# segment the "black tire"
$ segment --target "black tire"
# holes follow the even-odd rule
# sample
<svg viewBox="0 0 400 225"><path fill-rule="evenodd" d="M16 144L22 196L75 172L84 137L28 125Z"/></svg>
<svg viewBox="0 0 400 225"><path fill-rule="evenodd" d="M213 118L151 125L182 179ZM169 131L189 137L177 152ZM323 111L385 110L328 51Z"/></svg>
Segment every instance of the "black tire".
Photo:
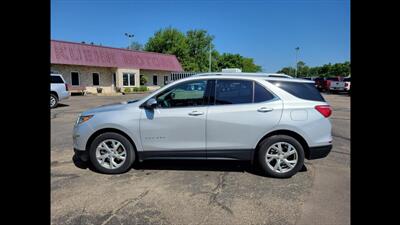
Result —
<svg viewBox="0 0 400 225"><path fill-rule="evenodd" d="M109 132L98 135L91 144L89 151L89 157L92 164L94 168L98 171L102 173L109 174L120 174L125 172L129 170L136 159L135 150L134 146L132 144L127 138L120 134L112 132ZM108 139L113 139L119 141L123 146L126 150L126 158L124 163L119 167L115 169L111 169L103 167L97 160L96 157L96 152L97 146L103 141Z"/></svg>
<svg viewBox="0 0 400 225"><path fill-rule="evenodd" d="M57 107L59 101L57 96L54 94L50 94L50 99L54 98L55 102L52 106L51 101L50 103L50 107L53 108Z"/></svg>
<svg viewBox="0 0 400 225"><path fill-rule="evenodd" d="M258 159L260 167L261 167L267 176L269 176L279 178L289 178L296 174L303 166L304 162L304 150L301 144L294 138L290 136L284 135L276 135L267 138L260 143L258 151ZM292 145L295 149L297 153L298 160L296 165L290 170L286 172L280 173L276 172L270 168L267 164L265 157L268 149L269 147L278 142L286 142Z"/></svg>

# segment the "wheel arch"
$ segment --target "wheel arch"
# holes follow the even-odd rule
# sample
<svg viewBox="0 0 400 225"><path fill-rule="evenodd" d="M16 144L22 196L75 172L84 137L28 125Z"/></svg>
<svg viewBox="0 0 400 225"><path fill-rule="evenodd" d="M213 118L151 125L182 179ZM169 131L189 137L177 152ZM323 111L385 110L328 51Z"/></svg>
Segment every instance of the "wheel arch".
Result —
<svg viewBox="0 0 400 225"><path fill-rule="evenodd" d="M58 100L59 98L59 97L57 93L57 92L52 90L50 93L55 95L57 98Z"/></svg>
<svg viewBox="0 0 400 225"><path fill-rule="evenodd" d="M261 138L257 144L254 152L253 161L254 161L258 154L257 153L259 149L259 147L262 141L272 136L279 135L285 135L290 136L296 139L302 146L304 150L305 158L308 158L310 153L309 145L308 144L304 137L299 134L299 133L289 130L284 129L280 129L271 132L265 135Z"/></svg>
<svg viewBox="0 0 400 225"><path fill-rule="evenodd" d="M90 146L96 137L100 135L101 134L108 132L112 132L117 133L123 136L128 139L131 144L133 145L135 153L137 154L137 148L136 144L130 136L123 131L115 128L102 128L104 129L100 129L95 132L89 137L87 142L86 143L85 149L88 151L89 151Z"/></svg>

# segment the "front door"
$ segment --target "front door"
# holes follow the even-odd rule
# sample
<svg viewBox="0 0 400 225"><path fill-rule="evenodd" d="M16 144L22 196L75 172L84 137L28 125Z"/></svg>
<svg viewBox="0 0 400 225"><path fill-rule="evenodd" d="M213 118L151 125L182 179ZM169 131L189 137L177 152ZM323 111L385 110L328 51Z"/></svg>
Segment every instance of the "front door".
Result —
<svg viewBox="0 0 400 225"><path fill-rule="evenodd" d="M158 105L154 110L144 109L141 114L140 126L141 140L144 151L171 151L184 153L189 151L198 156L205 157L205 133L207 105L207 98L204 97L206 92L207 80L195 80L177 84L155 96Z"/></svg>

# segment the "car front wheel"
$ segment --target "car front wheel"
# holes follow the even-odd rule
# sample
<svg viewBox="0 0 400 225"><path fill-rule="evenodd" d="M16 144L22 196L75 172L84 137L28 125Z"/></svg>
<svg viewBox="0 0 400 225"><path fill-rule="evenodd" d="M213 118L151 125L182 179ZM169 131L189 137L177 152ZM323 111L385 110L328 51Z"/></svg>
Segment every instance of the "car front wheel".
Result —
<svg viewBox="0 0 400 225"><path fill-rule="evenodd" d="M260 144L258 154L259 163L266 175L279 178L288 178L294 175L302 168L304 161L304 151L302 146L295 138L285 135L276 135L270 137L266 139Z"/></svg>
<svg viewBox="0 0 400 225"><path fill-rule="evenodd" d="M52 94L50 94L50 106L51 108L55 108L58 104L58 99L56 95Z"/></svg>
<svg viewBox="0 0 400 225"><path fill-rule="evenodd" d="M135 160L135 154L134 147L131 143L127 138L120 134L111 132L100 134L100 135L94 139L89 150L89 154L92 165L100 172L108 174L116 174L123 173L130 169Z"/></svg>

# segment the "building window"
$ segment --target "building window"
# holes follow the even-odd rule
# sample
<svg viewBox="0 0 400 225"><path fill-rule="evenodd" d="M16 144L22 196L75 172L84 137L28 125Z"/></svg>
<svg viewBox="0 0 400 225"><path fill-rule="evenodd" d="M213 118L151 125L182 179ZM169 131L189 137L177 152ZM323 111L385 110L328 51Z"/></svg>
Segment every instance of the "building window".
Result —
<svg viewBox="0 0 400 225"><path fill-rule="evenodd" d="M135 74L129 73L124 73L123 76L123 86L135 86Z"/></svg>
<svg viewBox="0 0 400 225"><path fill-rule="evenodd" d="M157 75L153 75L153 85L157 85Z"/></svg>
<svg viewBox="0 0 400 225"><path fill-rule="evenodd" d="M164 76L164 84L165 86L168 82L168 76Z"/></svg>
<svg viewBox="0 0 400 225"><path fill-rule="evenodd" d="M79 74L78 72L71 72L71 84L75 86L76 86L80 85Z"/></svg>
<svg viewBox="0 0 400 225"><path fill-rule="evenodd" d="M116 73L113 73L113 85L116 86Z"/></svg>
<svg viewBox="0 0 400 225"><path fill-rule="evenodd" d="M94 86L98 86L99 84L99 74L97 73L92 73L93 80L93 84Z"/></svg>

